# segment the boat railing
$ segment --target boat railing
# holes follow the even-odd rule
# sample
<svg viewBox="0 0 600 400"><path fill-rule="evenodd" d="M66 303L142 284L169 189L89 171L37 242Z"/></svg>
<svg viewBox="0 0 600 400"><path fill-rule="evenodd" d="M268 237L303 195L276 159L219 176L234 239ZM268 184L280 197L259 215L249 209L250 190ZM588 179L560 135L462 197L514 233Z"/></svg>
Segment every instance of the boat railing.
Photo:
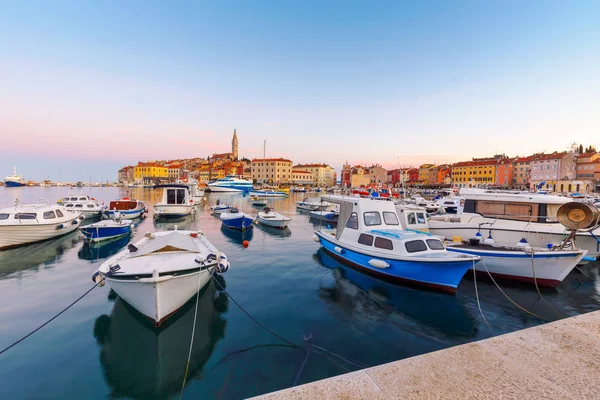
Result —
<svg viewBox="0 0 600 400"><path fill-rule="evenodd" d="M543 222L541 221L550 222L559 222L554 220L548 216L543 216L521 215L503 215L505 214L500 215L490 214L483 215L483 214L476 213L466 222L471 224L472 219L479 217L488 218L493 218L495 219L493 223L500 219L507 220L513 220L517 221L526 222L529 224L535 222ZM523 220L515 219L516 218L523 218ZM507 218L501 218L505 216ZM526 217L529 220L525 220Z"/></svg>

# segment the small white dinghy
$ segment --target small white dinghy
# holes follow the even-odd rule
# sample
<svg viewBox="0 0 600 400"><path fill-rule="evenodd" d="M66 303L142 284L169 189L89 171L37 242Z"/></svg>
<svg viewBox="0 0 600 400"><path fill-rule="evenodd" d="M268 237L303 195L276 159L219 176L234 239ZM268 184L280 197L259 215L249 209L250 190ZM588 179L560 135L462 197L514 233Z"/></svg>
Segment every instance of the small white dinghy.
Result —
<svg viewBox="0 0 600 400"><path fill-rule="evenodd" d="M144 238L120 252L103 263L92 277L94 282L100 282L103 278L120 297L141 313L152 320L158 327L207 284L211 277L211 272L226 272L230 265L227 257L216 249L200 231L174 231L147 233Z"/></svg>
<svg viewBox="0 0 600 400"><path fill-rule="evenodd" d="M262 212L258 212L258 216L257 218L258 222L264 225L280 229L285 229L288 223L291 219L267 207L265 207Z"/></svg>

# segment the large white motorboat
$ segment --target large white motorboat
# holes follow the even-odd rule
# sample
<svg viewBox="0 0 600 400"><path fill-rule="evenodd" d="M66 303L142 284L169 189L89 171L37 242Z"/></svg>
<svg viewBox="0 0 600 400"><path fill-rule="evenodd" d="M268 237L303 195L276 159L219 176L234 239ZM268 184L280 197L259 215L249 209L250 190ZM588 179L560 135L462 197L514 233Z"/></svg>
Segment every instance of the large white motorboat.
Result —
<svg viewBox="0 0 600 400"><path fill-rule="evenodd" d="M226 177L210 183L208 185L208 190L212 192L248 192L253 190L253 184L251 181L240 178L236 176L231 175Z"/></svg>
<svg viewBox="0 0 600 400"><path fill-rule="evenodd" d="M155 218L175 218L184 217L192 213L195 209L195 205L190 196L190 193L187 185L170 184L154 186L157 188L163 188L163 194L161 202L155 204L153 210Z"/></svg>
<svg viewBox="0 0 600 400"><path fill-rule="evenodd" d="M38 204L22 205L18 204L12 207L0 209L0 250L54 238L71 232L77 229L80 223L81 217L81 213L68 212L64 207L50 204Z"/></svg>
<svg viewBox="0 0 600 400"><path fill-rule="evenodd" d="M87 219L101 218L107 207L103 205L98 204L95 198L92 198L86 195L80 195L78 196L68 196L61 199L56 203L63 205L68 211L80 212Z"/></svg>
<svg viewBox="0 0 600 400"><path fill-rule="evenodd" d="M15 187L26 186L26 183L22 176L17 174L16 169L14 166L13 175L6 176L4 180L4 183L6 187Z"/></svg>
<svg viewBox="0 0 600 400"><path fill-rule="evenodd" d="M459 283L467 271L478 261L479 257L448 252L440 240L423 234L404 230L400 223L393 202L381 201L369 198L330 195L322 198L330 202L340 204L340 208L337 229L324 229L315 232L314 240L320 243L325 250L340 260L367 274L394 282L405 282L454 294Z"/></svg>
<svg viewBox="0 0 600 400"><path fill-rule="evenodd" d="M211 273L228 271L229 262L226 256L218 251L200 231L174 231L147 233L144 238L123 250L103 263L92 278L97 284L104 279L119 296L142 314L151 319L158 327L210 281Z"/></svg>
<svg viewBox="0 0 600 400"><path fill-rule="evenodd" d="M460 194L465 200L463 213L459 215L440 215L432 216L429 221L429 229L432 234L442 236L448 239L457 236L467 239L475 238L478 232L484 237L492 236L496 243L507 245L514 245L524 238L532 247L544 248L549 244L559 246L568 234L566 227L559 222L557 216L557 210L562 204L574 201L570 198L553 195L524 192L514 192L467 188L462 188ZM578 231L575 237L578 247L588 251L588 256L596 257L600 256L600 229Z"/></svg>
<svg viewBox="0 0 600 400"><path fill-rule="evenodd" d="M573 247L571 240L565 240L564 246L540 247L531 247L524 238L517 243L507 244L499 244L491 237L485 238L478 232L475 238L463 239L456 236L451 243L447 243L447 251L477 256L481 258L481 262L474 265L475 271L484 275L489 274L501 279L533 284L548 287L555 287L562 282L565 278L582 259L588 251ZM402 226L407 230L430 235L425 208L412 205L397 205L396 209Z"/></svg>

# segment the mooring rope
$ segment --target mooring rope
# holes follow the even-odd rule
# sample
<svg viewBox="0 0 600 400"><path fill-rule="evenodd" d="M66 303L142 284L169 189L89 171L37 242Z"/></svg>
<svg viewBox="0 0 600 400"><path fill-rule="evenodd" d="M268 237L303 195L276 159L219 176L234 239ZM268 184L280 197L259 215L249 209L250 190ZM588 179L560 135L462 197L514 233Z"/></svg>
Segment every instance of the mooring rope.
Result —
<svg viewBox="0 0 600 400"><path fill-rule="evenodd" d="M101 283L105 280L103 278L82 295L58 313L41 325L26 335L22 337L7 347L0 351L0 355L2 354L23 341L47 325L66 311L82 299Z"/></svg>
<svg viewBox="0 0 600 400"><path fill-rule="evenodd" d="M478 308L483 319L493 336L497 336L487 320L482 310L478 293L477 280L476 275L475 264L475 260L473 260L473 268L472 266L474 280L474 284L476 297Z"/></svg>
<svg viewBox="0 0 600 400"><path fill-rule="evenodd" d="M564 318L565 316L556 310L542 295L538 284L537 281L534 264L535 264L534 259L535 251L532 247L531 250L531 260L532 274L534 281L535 286L539 296L559 317Z"/></svg>

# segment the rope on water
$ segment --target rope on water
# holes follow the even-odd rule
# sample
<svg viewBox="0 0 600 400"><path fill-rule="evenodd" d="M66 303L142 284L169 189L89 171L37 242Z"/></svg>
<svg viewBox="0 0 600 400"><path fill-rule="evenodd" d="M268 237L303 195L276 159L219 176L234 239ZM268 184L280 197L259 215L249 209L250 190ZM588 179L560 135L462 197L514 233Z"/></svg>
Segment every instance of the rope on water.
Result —
<svg viewBox="0 0 600 400"><path fill-rule="evenodd" d="M482 310L479 298L478 291L476 274L475 265L475 260L473 260L473 268L472 266L474 280L474 284L476 297L478 308L483 319L493 336L497 336L487 320Z"/></svg>
<svg viewBox="0 0 600 400"><path fill-rule="evenodd" d="M103 278L82 295L54 316L44 323L29 333L13 343L0 351L0 355L2 354L23 341L47 325L66 311L82 299L101 283L105 280Z"/></svg>
<svg viewBox="0 0 600 400"><path fill-rule="evenodd" d="M536 275L535 273L534 260L535 251L532 247L531 252L531 260L532 274L534 281L535 286L539 296L559 317L564 318L566 317L562 314L551 305L542 295L540 289L538 285Z"/></svg>
<svg viewBox="0 0 600 400"><path fill-rule="evenodd" d="M245 314L255 323L275 337L294 348L302 349L302 347L284 338L262 324L240 305L221 284L215 277L215 276L211 270L208 270L214 282L219 286L220 290L224 292L238 307ZM325 353L327 353L342 360L351 365L353 365L359 368L364 368L372 366L340 355L318 346L311 344L310 351L316 354L323 356L339 366L340 365ZM319 349L319 351L314 350L313 347ZM341 367L346 370L349 371L346 367Z"/></svg>
<svg viewBox="0 0 600 400"><path fill-rule="evenodd" d="M190 345L185 371L184 377L179 395L179 399L181 399L187 378L192 351L194 340L196 324L199 299L200 288L201 284L201 279L203 274L199 272L198 275L198 284L196 296L196 300L194 316ZM210 272L210 269L207 270Z"/></svg>
<svg viewBox="0 0 600 400"><path fill-rule="evenodd" d="M293 384L292 386L296 386L306 363L308 359L311 350L310 347L310 341L312 338L312 334L309 334L309 336L304 338L307 345L307 348L306 355L302 364L297 374Z"/></svg>
<svg viewBox="0 0 600 400"><path fill-rule="evenodd" d="M492 281L504 296L514 305L518 308L525 312L529 314L545 321L550 322L548 319L543 317L528 310L521 306L517 303L509 296L505 293L493 277L489 270L488 269L483 260L480 260L482 264L489 276Z"/></svg>

